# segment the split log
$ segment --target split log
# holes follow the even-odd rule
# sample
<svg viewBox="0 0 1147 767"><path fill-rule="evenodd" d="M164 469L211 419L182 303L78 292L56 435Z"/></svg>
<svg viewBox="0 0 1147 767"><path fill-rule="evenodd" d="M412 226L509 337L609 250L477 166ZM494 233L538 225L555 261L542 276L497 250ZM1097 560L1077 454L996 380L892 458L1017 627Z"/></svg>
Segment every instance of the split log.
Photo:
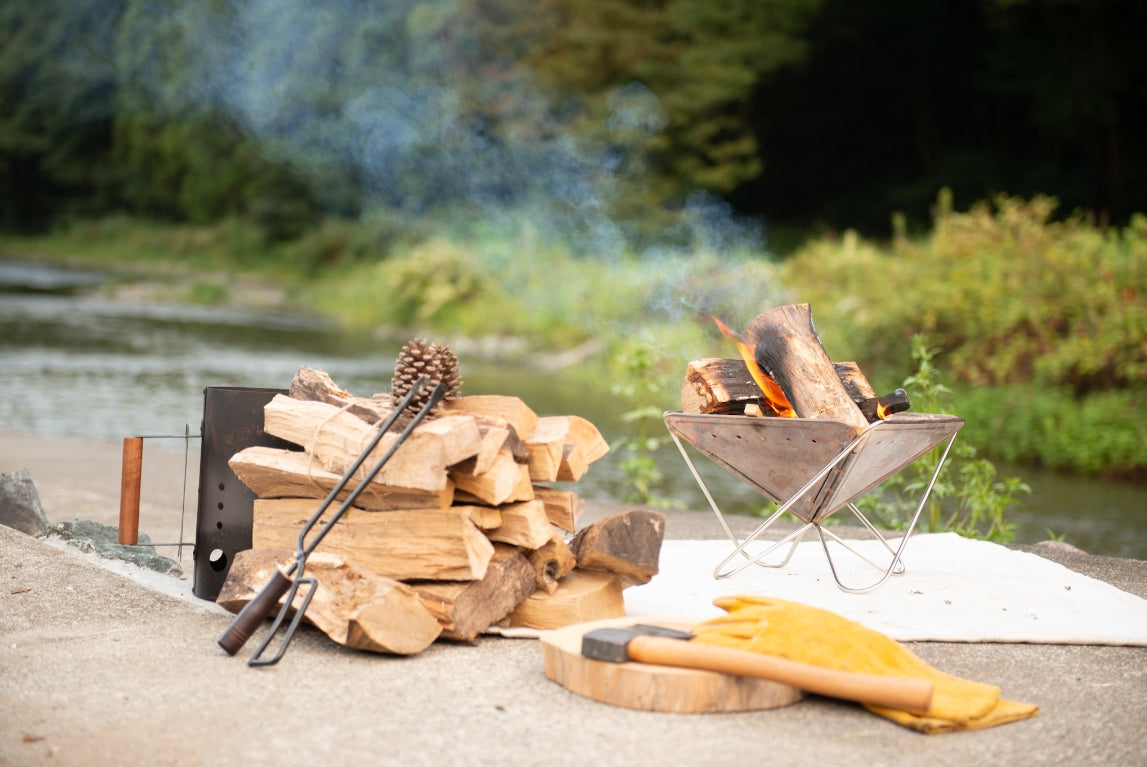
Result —
<svg viewBox="0 0 1147 767"><path fill-rule="evenodd" d="M474 499L479 503L495 506L511 502L533 500L533 490L528 465L519 463L514 458L510 450L504 447L499 453L489 470L481 474L474 475L456 472L449 474L456 486L456 500Z"/></svg>
<svg viewBox="0 0 1147 767"><path fill-rule="evenodd" d="M802 418L836 420L850 425L860 431L869 424L843 386L813 327L811 309L807 303L774 308L757 316L746 329L743 338L753 349L756 362L779 385L798 416Z"/></svg>
<svg viewBox="0 0 1147 767"><path fill-rule="evenodd" d="M372 425L377 424L389 416L393 409L393 400L389 393L376 394L370 399L355 396L339 387L327 373L304 365L297 370L288 391L288 396L295 399L322 402L346 410Z"/></svg>
<svg viewBox="0 0 1147 767"><path fill-rule="evenodd" d="M238 478L259 498L312 498L317 500L325 498L342 477L321 466L312 456L304 452L257 446L243 449L227 462ZM385 510L419 508L448 508L454 500L454 484L448 480L440 490L428 490L390 486L371 481L354 502L362 508L373 510ZM339 502L358 486L358 482L352 478L338 497Z"/></svg>
<svg viewBox="0 0 1147 767"><path fill-rule="evenodd" d="M834 363L834 368L841 382L852 401L859 406L866 400L877 397L867 378L854 361Z"/></svg>
<svg viewBox="0 0 1147 767"><path fill-rule="evenodd" d="M318 587L303 617L337 643L357 649L405 655L421 652L441 634L442 627L413 590L397 580L376 574L348 563L346 558L327 552L316 551L307 558L304 574L315 578ZM237 613L260 593L278 568L285 569L294 561L295 549L259 549L238 551L216 601L230 611ZM306 591L303 586L294 603L299 607Z"/></svg>
<svg viewBox="0 0 1147 767"><path fill-rule="evenodd" d="M486 531L487 536L493 541L515 545L527 549L536 549L546 544L551 538L551 528L546 515L544 504L537 500L505 504L498 507L502 518L501 526Z"/></svg>
<svg viewBox="0 0 1147 767"><path fill-rule="evenodd" d="M402 580L426 579L439 580L477 580L483 577L493 552L493 545L471 520L466 510L448 509L424 509L376 512L351 507L322 541L322 550L342 555L350 563L375 573ZM256 500L253 504L252 548L294 548L301 529L316 509L313 501L306 499ZM330 508L314 529L319 529L336 509Z"/></svg>
<svg viewBox="0 0 1147 767"><path fill-rule="evenodd" d="M557 480L564 482L575 482L582 478L588 470L589 463L583 451L576 444L566 443L563 449L562 460L559 467Z"/></svg>
<svg viewBox="0 0 1147 767"><path fill-rule="evenodd" d="M475 455L450 467L451 474L464 474L472 476L484 474L491 470L499 454L504 447L514 452L511 444L511 438L514 433L512 428L504 422L496 423L486 419L476 419L481 439L478 451ZM528 452L522 447L521 452L524 457L528 459Z"/></svg>
<svg viewBox="0 0 1147 767"><path fill-rule="evenodd" d="M509 424L518 436L531 434L537 426L538 415L518 397L499 395L469 395L443 402L442 409L444 414L465 414L503 420Z"/></svg>
<svg viewBox="0 0 1147 767"><path fill-rule="evenodd" d="M607 571L618 574L625 586L645 584L658 572L660 551L664 536L666 519L663 513L645 509L635 509L612 514L580 531L571 541L570 547L576 558L578 568Z"/></svg>
<svg viewBox="0 0 1147 767"><path fill-rule="evenodd" d="M595 425L578 415L540 417L535 431L523 440L530 452L530 473L533 480L539 482L561 481L566 482L577 481L587 472L588 466L608 453L609 446Z"/></svg>
<svg viewBox="0 0 1147 767"><path fill-rule="evenodd" d="M560 490L540 485L533 485L534 497L543 502L549 522L561 530L568 532L576 532L578 522L585 508L585 502L574 491Z"/></svg>
<svg viewBox="0 0 1147 767"><path fill-rule="evenodd" d="M504 623L510 627L550 630L577 623L624 616L625 608L621 582L618 576L612 573L575 569L560 581L558 587L552 594L543 590L535 592L517 606Z"/></svg>
<svg viewBox="0 0 1147 767"><path fill-rule="evenodd" d="M471 641L491 626L502 620L519 604L535 591L534 571L523 552L511 545L495 544L495 550L484 577L480 581L459 582L425 581L410 584L421 601L442 627L442 638Z"/></svg>
<svg viewBox="0 0 1147 767"><path fill-rule="evenodd" d="M552 594L557 590L561 579L577 566L576 558L570 548L556 528L550 526L550 540L542 546L530 552L528 557L534 573L534 580L536 587Z"/></svg>
<svg viewBox="0 0 1147 767"><path fill-rule="evenodd" d="M566 442L566 430L562 423L554 419L544 418L539 419L538 427L523 440L529 455L527 463L531 480L535 482L552 482L557 480Z"/></svg>
<svg viewBox="0 0 1147 767"><path fill-rule="evenodd" d="M376 430L356 416L323 402L297 400L277 394L264 408L264 432L301 446L315 457L328 470L341 476L375 436ZM462 417L443 417L419 424L395 452L374 481L383 484L427 490L441 490L447 482L447 467L477 453L482 442L474 419ZM384 436L363 466L364 471L379 459L397 440L398 435L391 433Z"/></svg>
<svg viewBox="0 0 1147 767"><path fill-rule="evenodd" d="M454 507L454 508L467 514L468 518L481 530L486 531L492 530L498 528L502 523L502 513L499 508L481 505L463 505Z"/></svg>
<svg viewBox="0 0 1147 767"><path fill-rule="evenodd" d="M681 408L684 413L731 414L743 412L748 403L757 403L762 396L760 388L753 379L744 361L740 359L707 358L690 362L687 367L686 374L681 387Z"/></svg>
<svg viewBox="0 0 1147 767"><path fill-rule="evenodd" d="M682 413L765 415L756 403L761 395L759 387L753 381L743 360L707 358L690 362L682 386ZM908 399L902 388L882 397L877 397L867 379L855 362L833 363L834 369L845 391L869 424L881 417L877 412L877 405L883 408L885 415L910 409Z"/></svg>

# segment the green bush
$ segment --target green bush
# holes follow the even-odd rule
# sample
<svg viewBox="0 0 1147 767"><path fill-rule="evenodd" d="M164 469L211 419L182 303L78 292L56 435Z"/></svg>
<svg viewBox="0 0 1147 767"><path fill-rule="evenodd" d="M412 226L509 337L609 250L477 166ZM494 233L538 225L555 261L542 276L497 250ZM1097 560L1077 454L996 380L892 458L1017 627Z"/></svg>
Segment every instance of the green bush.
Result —
<svg viewBox="0 0 1147 767"><path fill-rule="evenodd" d="M854 233L812 241L785 264L785 282L799 299L812 304L817 328L831 357L856 360L878 388L890 390L905 373L906 351L914 334L923 334L939 349L952 376L962 412L970 415L966 439L994 457L1095 473L1131 475L1147 471L1147 438L1142 427L1147 373L1147 219L1139 215L1123 230L1102 231L1078 215L1054 221L1055 200L1039 197L1029 201L1006 197L975 205L966 213L952 212L948 196L941 196L933 232L916 243L898 235L887 247L861 241Z"/></svg>

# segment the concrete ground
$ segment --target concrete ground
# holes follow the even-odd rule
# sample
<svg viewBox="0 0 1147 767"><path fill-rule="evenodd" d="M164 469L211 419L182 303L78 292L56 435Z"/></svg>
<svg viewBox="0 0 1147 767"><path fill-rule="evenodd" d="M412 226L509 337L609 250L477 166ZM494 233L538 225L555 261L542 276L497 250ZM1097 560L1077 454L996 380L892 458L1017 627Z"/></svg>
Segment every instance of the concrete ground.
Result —
<svg viewBox="0 0 1147 767"><path fill-rule="evenodd" d="M438 643L416 657L400 658L346 650L311 628L302 629L281 664L256 670L244 664L253 644L232 658L215 645L232 616L190 594L193 565L189 546L183 551L184 580L130 568L114 573L105 561L0 526L0 765L428 764L649 765L831 764L835 767L893 765L1139 765L1147 762L1147 647L916 643L910 648L942 671L1001 686L1006 697L1042 706L1035 718L977 732L924 736L900 727L852 704L816 697L780 709L732 714L664 715L613 707L575 696L546 678L537 641L486 636L473 645ZM51 521L79 518L117 524L121 446L0 432L0 473L28 469ZM183 452L147 447L140 529L158 543L178 540ZM1147 597L1147 562L1095 557L1061 545L1042 544L1025 548L1142 597ZM670 512L667 535L673 538L719 537L721 533L709 512ZM194 537L197 455L192 453L183 537ZM608 504L590 503L585 522L618 508Z"/></svg>

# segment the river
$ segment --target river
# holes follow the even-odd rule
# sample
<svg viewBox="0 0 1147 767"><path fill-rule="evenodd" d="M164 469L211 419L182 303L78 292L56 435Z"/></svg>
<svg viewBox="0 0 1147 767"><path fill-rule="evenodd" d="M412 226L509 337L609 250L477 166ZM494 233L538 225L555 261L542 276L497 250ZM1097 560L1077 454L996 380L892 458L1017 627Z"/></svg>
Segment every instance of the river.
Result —
<svg viewBox="0 0 1147 767"><path fill-rule="evenodd" d="M345 334L320 319L275 312L119 301L103 297L103 274L11 261L0 262L0 429L117 442L126 436L199 434L204 389L213 386L285 388L300 365L326 370L341 387L362 396L388 390L398 344ZM1006 518L1015 524L1017 542L1033 543L1055 536L1094 554L1147 559L1147 486L1072 477L1028 469L1001 468L1001 474L1021 476L1034 490L1021 507L1009 509ZM611 443L627 433L618 407L608 392L591 392L559 373L517 368L460 355L465 394L495 393L519 396L540 414L578 414L593 421ZM676 449L670 442L656 456L667 481L658 494L699 510L709 508ZM747 513L759 506L759 495L694 455L724 512ZM624 479L616 451L594 464L576 488L584 497L617 500L625 495Z"/></svg>

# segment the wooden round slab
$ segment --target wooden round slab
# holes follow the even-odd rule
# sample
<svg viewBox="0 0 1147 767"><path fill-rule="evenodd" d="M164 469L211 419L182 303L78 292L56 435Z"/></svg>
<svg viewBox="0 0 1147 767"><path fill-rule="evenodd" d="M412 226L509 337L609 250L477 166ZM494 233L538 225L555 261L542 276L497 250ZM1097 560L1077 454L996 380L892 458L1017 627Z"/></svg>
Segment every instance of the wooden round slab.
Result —
<svg viewBox="0 0 1147 767"><path fill-rule="evenodd" d="M803 693L797 688L777 682L714 672L632 662L612 663L585 658L581 653L581 638L587 631L603 627L626 627L641 623L690 630L692 623L681 619L641 617L622 617L577 624L544 633L540 636L547 677L573 692L598 701L638 710L681 713L728 712L768 709L788 705L802 699Z"/></svg>

